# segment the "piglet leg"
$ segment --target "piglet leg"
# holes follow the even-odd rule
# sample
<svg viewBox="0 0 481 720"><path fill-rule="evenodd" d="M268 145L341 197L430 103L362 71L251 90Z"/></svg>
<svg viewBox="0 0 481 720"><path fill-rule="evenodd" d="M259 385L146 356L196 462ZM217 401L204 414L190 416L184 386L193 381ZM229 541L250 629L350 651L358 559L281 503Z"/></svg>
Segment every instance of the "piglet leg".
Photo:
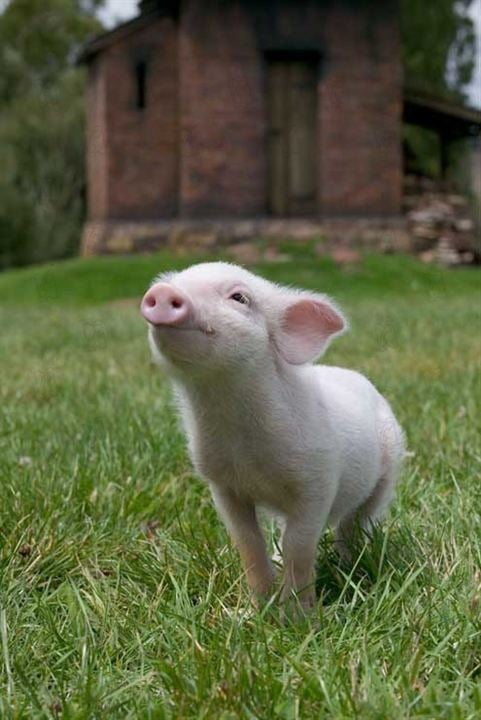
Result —
<svg viewBox="0 0 481 720"><path fill-rule="evenodd" d="M314 504L310 512L306 509L303 513L285 519L281 541L282 549L284 573L284 584L282 594L282 598L291 608L295 602L306 612L310 611L315 605L315 565L317 545L326 520L325 514Z"/></svg>
<svg viewBox="0 0 481 720"><path fill-rule="evenodd" d="M272 590L272 586L275 579L275 571L267 553L265 541L258 522L254 505L241 499L232 491L212 487L212 494L217 509L232 539L240 554L243 567L245 571L248 584L257 596L267 596Z"/></svg>

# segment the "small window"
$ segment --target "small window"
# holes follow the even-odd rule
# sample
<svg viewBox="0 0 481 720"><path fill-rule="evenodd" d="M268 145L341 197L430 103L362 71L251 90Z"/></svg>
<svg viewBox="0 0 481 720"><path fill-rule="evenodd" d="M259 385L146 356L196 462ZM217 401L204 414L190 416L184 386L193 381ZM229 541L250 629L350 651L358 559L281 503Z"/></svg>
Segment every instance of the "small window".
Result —
<svg viewBox="0 0 481 720"><path fill-rule="evenodd" d="M145 109L147 102L147 88L146 84L147 74L147 63L144 59L135 63L135 87L136 99L135 104L137 109L141 110Z"/></svg>

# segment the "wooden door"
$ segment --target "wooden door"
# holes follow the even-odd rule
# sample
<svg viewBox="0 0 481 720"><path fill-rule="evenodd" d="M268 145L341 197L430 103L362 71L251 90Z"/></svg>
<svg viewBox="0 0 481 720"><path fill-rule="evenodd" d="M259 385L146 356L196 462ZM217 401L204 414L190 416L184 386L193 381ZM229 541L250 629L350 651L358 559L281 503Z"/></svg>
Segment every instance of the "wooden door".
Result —
<svg viewBox="0 0 481 720"><path fill-rule="evenodd" d="M268 64L268 119L269 207L272 214L277 215L291 216L316 213L317 202L317 63L300 60L273 60Z"/></svg>

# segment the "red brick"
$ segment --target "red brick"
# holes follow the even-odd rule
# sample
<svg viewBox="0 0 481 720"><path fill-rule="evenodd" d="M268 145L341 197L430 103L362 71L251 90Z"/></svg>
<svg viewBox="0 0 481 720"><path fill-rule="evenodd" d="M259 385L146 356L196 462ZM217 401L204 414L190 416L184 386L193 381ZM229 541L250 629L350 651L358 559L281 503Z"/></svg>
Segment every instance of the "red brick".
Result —
<svg viewBox="0 0 481 720"><path fill-rule="evenodd" d="M178 18L155 16L104 46L90 61L88 93L88 149L89 217L90 221L214 217L258 217L267 213L266 51L307 49L319 53L318 192L318 214L325 216L389 216L401 212L401 58L397 15L390 1L355 6L353 2L325 2L288 0L259 2L183 0ZM139 56L147 59L147 106L142 111L135 107L134 65Z"/></svg>

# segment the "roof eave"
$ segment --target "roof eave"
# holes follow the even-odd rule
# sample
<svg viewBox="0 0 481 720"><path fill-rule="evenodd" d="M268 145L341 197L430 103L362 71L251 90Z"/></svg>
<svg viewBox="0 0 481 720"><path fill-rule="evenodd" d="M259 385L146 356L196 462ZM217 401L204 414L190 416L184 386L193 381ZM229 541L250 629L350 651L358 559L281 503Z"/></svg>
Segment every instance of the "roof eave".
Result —
<svg viewBox="0 0 481 720"><path fill-rule="evenodd" d="M406 87L403 92L404 108L404 117L406 121L431 127L440 131L453 135L464 136L481 134L481 111L458 102L423 92L413 88Z"/></svg>
<svg viewBox="0 0 481 720"><path fill-rule="evenodd" d="M123 39L136 32L144 26L149 24L152 20L166 15L165 11L158 9L153 9L123 23L108 31L95 36L90 39L80 47L79 51L75 59L75 63L79 65L88 63L100 52L117 41Z"/></svg>

